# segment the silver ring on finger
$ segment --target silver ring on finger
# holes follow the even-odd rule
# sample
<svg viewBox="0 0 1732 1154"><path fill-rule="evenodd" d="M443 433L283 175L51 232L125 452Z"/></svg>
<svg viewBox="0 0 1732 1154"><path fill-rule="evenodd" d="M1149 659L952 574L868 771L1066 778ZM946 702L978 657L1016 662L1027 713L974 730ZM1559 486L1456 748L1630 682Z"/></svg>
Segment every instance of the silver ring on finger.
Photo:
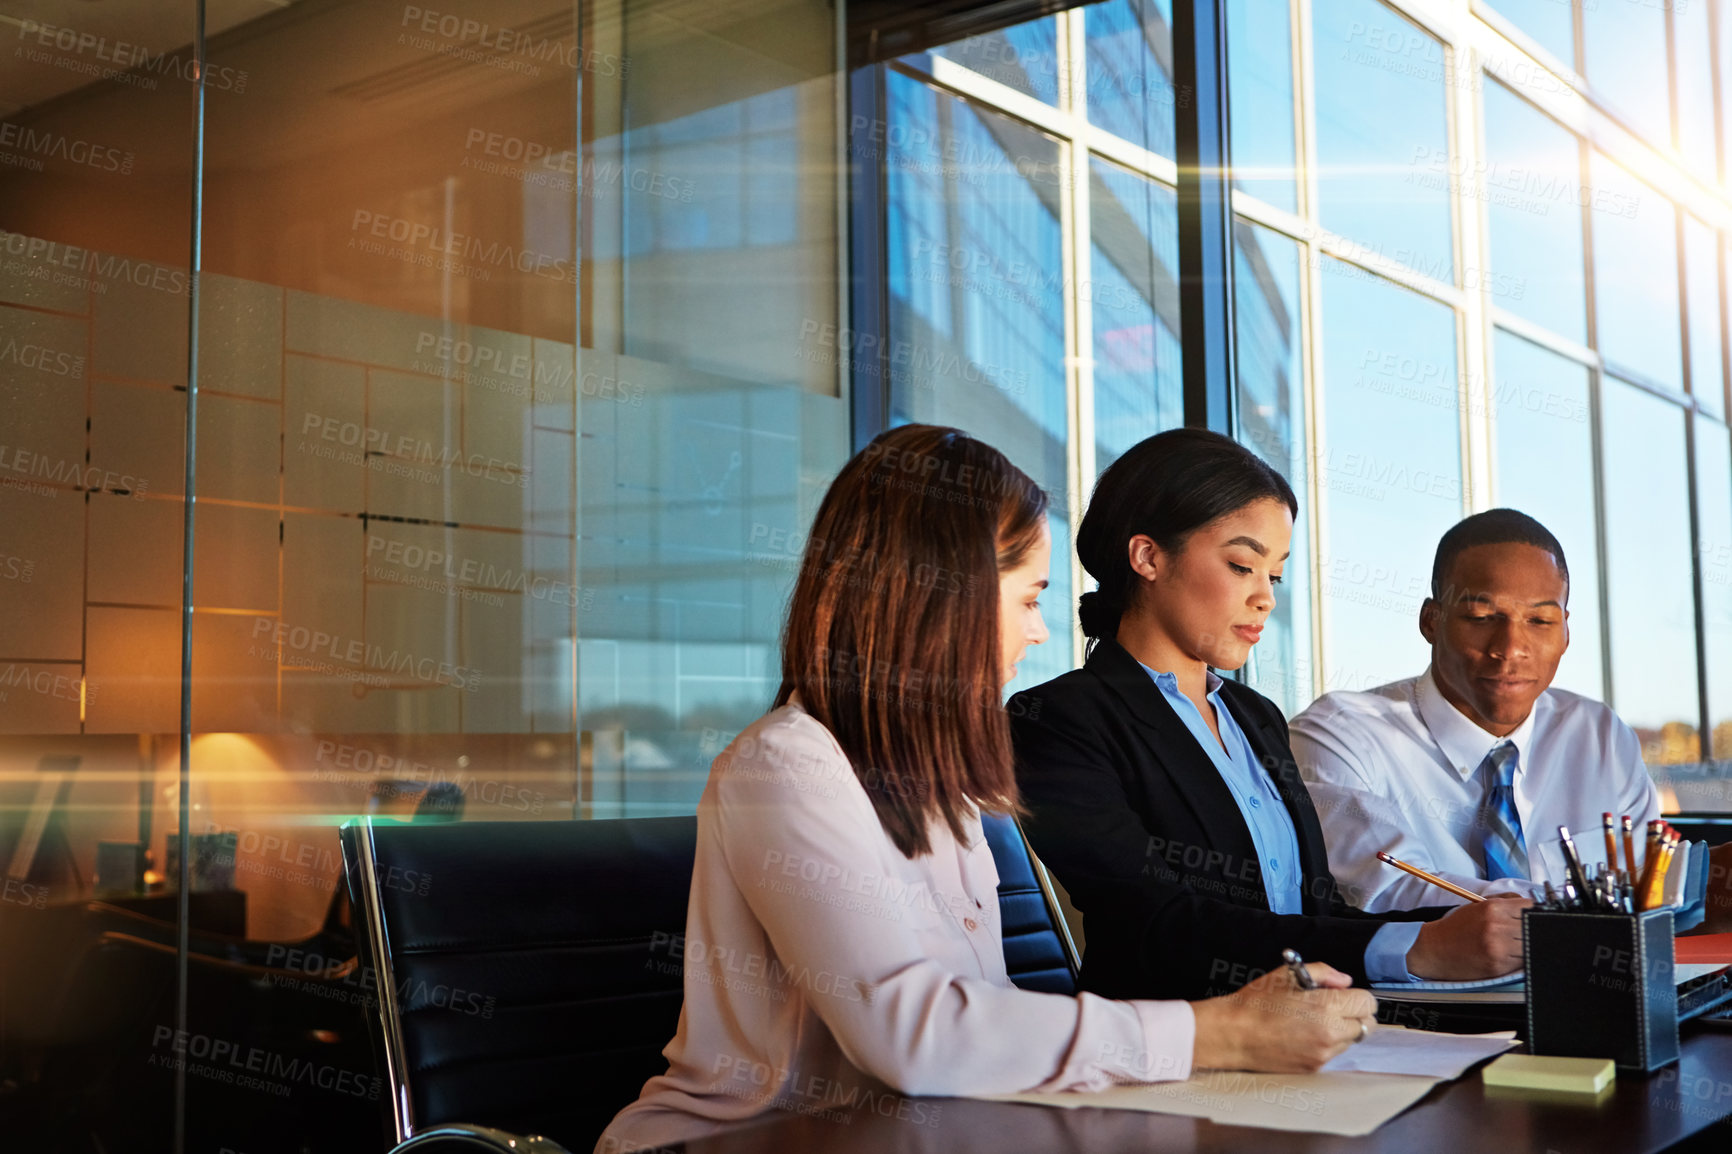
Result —
<svg viewBox="0 0 1732 1154"><path fill-rule="evenodd" d="M1358 1036L1354 1041L1355 1044L1362 1042L1366 1039L1369 1033L1369 1027L1366 1019L1359 1019L1360 1032Z"/></svg>

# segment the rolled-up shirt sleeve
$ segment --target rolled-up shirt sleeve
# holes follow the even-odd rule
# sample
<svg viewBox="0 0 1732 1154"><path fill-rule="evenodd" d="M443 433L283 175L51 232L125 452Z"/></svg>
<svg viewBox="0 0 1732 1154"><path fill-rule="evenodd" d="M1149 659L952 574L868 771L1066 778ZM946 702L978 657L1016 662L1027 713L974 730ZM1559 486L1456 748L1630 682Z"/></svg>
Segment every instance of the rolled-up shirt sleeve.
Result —
<svg viewBox="0 0 1732 1154"><path fill-rule="evenodd" d="M1115 1002L1086 993L1075 997L1026 991L955 973L929 957L908 920L874 906L887 880L907 872L864 793L844 788L831 796L788 788L768 774L729 771L714 782L715 814L727 869L767 936L780 965L793 970L852 974L860 986L861 998L815 998L811 1004L851 1064L909 1095L962 1095L1099 1088L1119 1082L1182 1080L1190 1075L1196 1021L1188 1002ZM783 730L764 734L765 755L772 761L815 754L812 749L775 749L776 743L803 740Z"/></svg>

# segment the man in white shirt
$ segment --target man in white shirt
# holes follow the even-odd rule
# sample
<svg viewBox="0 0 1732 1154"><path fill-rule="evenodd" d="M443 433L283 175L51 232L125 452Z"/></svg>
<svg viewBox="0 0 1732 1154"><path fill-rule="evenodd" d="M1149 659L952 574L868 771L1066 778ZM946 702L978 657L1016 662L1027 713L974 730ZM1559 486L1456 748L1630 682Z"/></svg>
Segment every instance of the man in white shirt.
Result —
<svg viewBox="0 0 1732 1154"><path fill-rule="evenodd" d="M1430 667L1420 675L1363 692L1328 692L1291 722L1292 746L1324 829L1330 867L1348 900L1371 913L1463 900L1376 860L1380 850L1476 893L1535 896L1548 879L1561 889L1566 873L1556 830L1566 825L1590 874L1605 857L1602 812L1634 818L1639 856L1645 823L1659 815L1657 795L1634 732L1603 703L1550 686L1568 643L1569 574L1562 549L1553 535L1531 517L1506 508L1469 516L1443 535L1435 557L1431 595L1420 608L1419 629L1433 649Z"/></svg>

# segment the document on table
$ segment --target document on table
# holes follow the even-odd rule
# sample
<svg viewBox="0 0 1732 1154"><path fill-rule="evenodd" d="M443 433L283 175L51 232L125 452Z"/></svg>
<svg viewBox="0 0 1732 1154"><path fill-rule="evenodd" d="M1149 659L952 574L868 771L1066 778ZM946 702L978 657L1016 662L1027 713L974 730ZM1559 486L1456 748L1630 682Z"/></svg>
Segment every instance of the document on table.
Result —
<svg viewBox="0 0 1732 1154"><path fill-rule="evenodd" d="M1476 1062L1500 1053L1513 1045L1513 1033L1462 1036L1379 1026L1361 1043L1349 1048L1364 1052L1341 1067L1341 1056L1315 1074L1266 1074L1231 1071L1198 1071L1186 1082L1120 1086L1094 1092L1030 1093L988 1096L992 1099L1066 1108L1086 1107L1128 1109L1204 1118L1220 1124L1354 1136L1367 1135L1423 1097L1437 1082L1458 1076Z"/></svg>
<svg viewBox="0 0 1732 1154"><path fill-rule="evenodd" d="M1118 1086L1094 1092L1032 1093L990 1096L997 1100L1065 1108L1126 1109L1203 1118L1220 1124L1352 1136L1367 1135L1414 1103L1436 1085L1440 1079L1360 1073L1270 1074L1211 1070L1198 1072L1185 1082Z"/></svg>
<svg viewBox="0 0 1732 1154"><path fill-rule="evenodd" d="M1473 1035L1441 1033L1380 1025L1372 1030L1363 1042L1352 1045L1322 1068L1323 1072L1358 1072L1411 1075L1450 1080L1458 1078L1474 1064L1502 1053L1515 1045L1515 1030Z"/></svg>

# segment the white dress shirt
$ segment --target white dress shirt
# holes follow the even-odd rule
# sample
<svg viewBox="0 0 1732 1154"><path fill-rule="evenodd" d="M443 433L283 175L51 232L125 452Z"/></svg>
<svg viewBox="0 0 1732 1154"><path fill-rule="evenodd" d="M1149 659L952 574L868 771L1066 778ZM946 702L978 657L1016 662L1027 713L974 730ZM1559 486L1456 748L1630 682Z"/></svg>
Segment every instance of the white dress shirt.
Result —
<svg viewBox="0 0 1732 1154"><path fill-rule="evenodd" d="M1602 813L1633 816L1639 861L1646 822L1659 816L1658 798L1634 732L1604 704L1555 687L1541 694L1525 722L1506 738L1518 749L1513 791L1529 859L1529 879L1485 880L1481 859L1483 828L1477 819L1488 785L1480 763L1502 739L1482 729L1443 697L1429 669L1422 675L1361 692L1327 692L1291 722L1291 744L1317 810L1327 843L1330 868L1348 899L1369 913L1464 901L1376 860L1379 850L1477 893L1513 892L1535 896L1547 879L1560 887L1566 876L1557 830L1566 825L1589 874L1605 858Z"/></svg>
<svg viewBox="0 0 1732 1154"><path fill-rule="evenodd" d="M940 1105L910 1100L902 1095L962 1095L1104 1087L1115 1083L1185 1079L1190 1072L1196 1021L1188 1002L1112 1001L1087 993L1074 997L1018 990L1006 978L997 899L998 872L975 814L959 843L941 821L930 827L931 853L909 860L891 842L845 754L828 730L794 703L759 718L716 758L698 808L697 847L684 941L670 944L673 961L684 961L684 1003L676 1035L664 1051L670 1070L646 1083L639 1099L616 1116L595 1149L610 1154L694 1138L777 1109L820 1114L862 1108L935 1122Z"/></svg>

